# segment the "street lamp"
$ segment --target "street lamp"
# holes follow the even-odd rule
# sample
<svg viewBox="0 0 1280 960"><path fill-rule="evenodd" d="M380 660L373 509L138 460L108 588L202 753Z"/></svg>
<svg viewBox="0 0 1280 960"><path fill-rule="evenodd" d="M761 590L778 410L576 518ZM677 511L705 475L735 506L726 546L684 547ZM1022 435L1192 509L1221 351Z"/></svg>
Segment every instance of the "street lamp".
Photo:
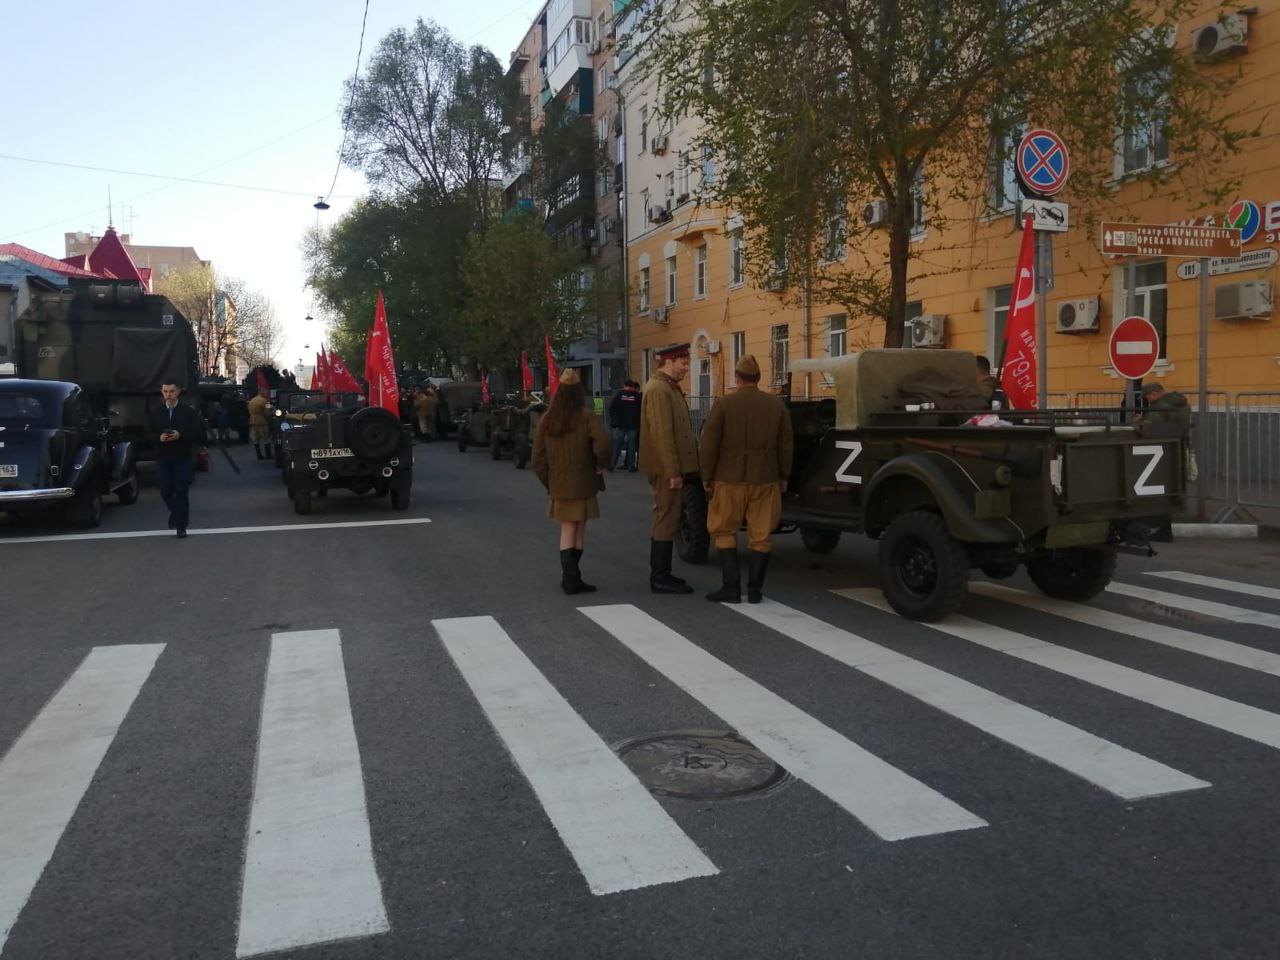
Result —
<svg viewBox="0 0 1280 960"><path fill-rule="evenodd" d="M330 205L325 202L324 196L319 196L313 206L317 211L322 211L330 209Z"/></svg>
<svg viewBox="0 0 1280 960"><path fill-rule="evenodd" d="M304 320L308 322L312 321L314 319L313 316L308 313L305 317Z"/></svg>

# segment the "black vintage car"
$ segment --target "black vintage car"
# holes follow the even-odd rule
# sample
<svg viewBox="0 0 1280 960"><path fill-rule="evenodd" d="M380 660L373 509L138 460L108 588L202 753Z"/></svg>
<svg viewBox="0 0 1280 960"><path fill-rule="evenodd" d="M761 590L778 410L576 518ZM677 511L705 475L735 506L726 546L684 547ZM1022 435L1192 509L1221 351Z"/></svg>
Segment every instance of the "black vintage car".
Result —
<svg viewBox="0 0 1280 960"><path fill-rule="evenodd" d="M0 510L19 517L51 509L62 511L77 525L94 528L101 522L103 497L114 492L121 504L135 503L139 491L133 442L111 438L107 419L95 416L88 399L77 385L64 381L0 380Z"/></svg>

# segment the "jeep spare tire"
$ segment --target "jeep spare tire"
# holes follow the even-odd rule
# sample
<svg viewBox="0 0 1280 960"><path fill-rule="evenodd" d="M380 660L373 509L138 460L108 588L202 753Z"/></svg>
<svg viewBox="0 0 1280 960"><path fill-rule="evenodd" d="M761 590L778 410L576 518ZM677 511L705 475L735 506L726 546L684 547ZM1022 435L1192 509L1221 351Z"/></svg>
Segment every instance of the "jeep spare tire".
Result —
<svg viewBox="0 0 1280 960"><path fill-rule="evenodd" d="M928 511L913 511L896 517L881 536L879 544L879 565L883 594L894 610L906 618L927 622L939 620L956 610L965 598L969 573L969 559L965 545L951 535L941 517Z"/></svg>
<svg viewBox="0 0 1280 960"><path fill-rule="evenodd" d="M382 460L393 456L401 442L401 425L394 414L382 407L366 407L353 414L348 425L347 437L350 447L355 454L367 460Z"/></svg>

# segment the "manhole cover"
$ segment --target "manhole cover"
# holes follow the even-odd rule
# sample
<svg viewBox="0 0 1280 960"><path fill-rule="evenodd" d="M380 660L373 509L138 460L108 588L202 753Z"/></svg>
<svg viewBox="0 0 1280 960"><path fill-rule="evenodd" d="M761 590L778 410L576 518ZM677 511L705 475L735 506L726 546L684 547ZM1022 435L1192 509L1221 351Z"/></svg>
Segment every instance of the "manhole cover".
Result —
<svg viewBox="0 0 1280 960"><path fill-rule="evenodd" d="M701 800L731 799L771 790L790 779L786 771L748 742L731 732L676 731L629 739L614 747L621 758L654 795Z"/></svg>

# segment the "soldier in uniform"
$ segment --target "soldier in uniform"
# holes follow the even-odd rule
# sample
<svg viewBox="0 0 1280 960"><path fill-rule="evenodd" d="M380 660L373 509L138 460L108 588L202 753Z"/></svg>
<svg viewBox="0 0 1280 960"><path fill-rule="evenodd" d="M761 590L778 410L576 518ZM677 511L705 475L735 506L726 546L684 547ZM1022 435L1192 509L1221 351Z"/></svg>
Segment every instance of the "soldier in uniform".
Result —
<svg viewBox="0 0 1280 960"><path fill-rule="evenodd" d="M273 458L273 454L267 416L267 409L269 405L269 393L265 390L260 390L248 403L250 435L258 460ZM266 444L266 453L264 458L263 445Z"/></svg>
<svg viewBox="0 0 1280 960"><path fill-rule="evenodd" d="M1142 385L1139 392L1145 403L1145 410L1135 418L1135 423L1143 435L1158 437L1177 436L1182 442L1186 478L1192 482L1198 480L1198 467L1191 441L1192 416L1189 403L1184 395L1177 391L1167 391L1159 382L1149 382Z"/></svg>
<svg viewBox="0 0 1280 960"><path fill-rule="evenodd" d="M427 442L431 442L434 438L437 402L434 393L428 388L418 387L413 404L414 412L417 422L420 437Z"/></svg>
<svg viewBox="0 0 1280 960"><path fill-rule="evenodd" d="M986 356L976 355L976 367L978 391L984 400L988 408L999 409L993 401L1000 400L1002 405L1003 397L999 380L992 373L990 361Z"/></svg>
<svg viewBox="0 0 1280 960"><path fill-rule="evenodd" d="M717 547L722 573L721 589L707 594L708 601L738 603L741 599L740 565L737 549L737 530L745 523L748 534L748 602L759 604L771 550L771 536L781 517L781 494L785 491L792 464L793 440L790 416L781 399L759 390L760 368L753 355L742 356L735 368L736 392L715 400L702 433L700 456L710 500L707 525Z"/></svg>
<svg viewBox="0 0 1280 960"><path fill-rule="evenodd" d="M655 351L660 365L642 390L639 468L648 476L653 498L653 518L651 527L650 586L654 594L688 594L693 592L686 582L671 573L674 536L679 525L685 481L698 482L697 448L692 428L688 404L679 384L689 371L689 345L677 344Z"/></svg>

